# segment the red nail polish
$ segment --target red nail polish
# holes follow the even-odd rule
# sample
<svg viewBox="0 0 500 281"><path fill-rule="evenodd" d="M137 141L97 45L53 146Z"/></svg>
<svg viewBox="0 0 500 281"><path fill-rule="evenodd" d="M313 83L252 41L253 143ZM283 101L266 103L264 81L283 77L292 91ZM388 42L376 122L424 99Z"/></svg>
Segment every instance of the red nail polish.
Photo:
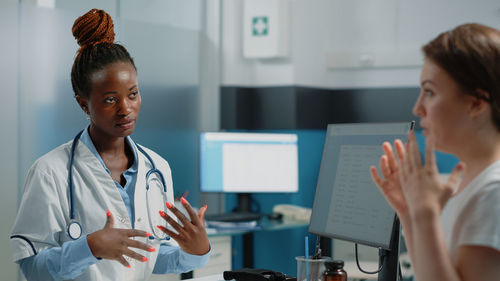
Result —
<svg viewBox="0 0 500 281"><path fill-rule="evenodd" d="M183 197L181 197L180 200L182 204L187 204L187 200Z"/></svg>
<svg viewBox="0 0 500 281"><path fill-rule="evenodd" d="M166 202L167 209L168 207L169 209L172 208L172 204L168 202Z"/></svg>
<svg viewBox="0 0 500 281"><path fill-rule="evenodd" d="M127 265L128 268L132 268L131 267L130 263L129 265Z"/></svg>
<svg viewBox="0 0 500 281"><path fill-rule="evenodd" d="M106 216L109 217L111 216L111 212L108 210L106 210Z"/></svg>
<svg viewBox="0 0 500 281"><path fill-rule="evenodd" d="M145 236L148 237L152 236L148 231L147 233L146 231Z"/></svg>
<svg viewBox="0 0 500 281"><path fill-rule="evenodd" d="M148 260L148 258L146 257L142 257L142 261L145 262L149 261Z"/></svg>
<svg viewBox="0 0 500 281"><path fill-rule="evenodd" d="M160 229L162 229L162 226L158 225L156 227Z"/></svg>
<svg viewBox="0 0 500 281"><path fill-rule="evenodd" d="M207 209L207 205L204 205L204 208Z"/></svg>
<svg viewBox="0 0 500 281"><path fill-rule="evenodd" d="M157 250L153 247L150 247L149 250L151 252L153 252Z"/></svg>
<svg viewBox="0 0 500 281"><path fill-rule="evenodd" d="M165 217L166 213L164 211L160 210L159 213L162 217Z"/></svg>

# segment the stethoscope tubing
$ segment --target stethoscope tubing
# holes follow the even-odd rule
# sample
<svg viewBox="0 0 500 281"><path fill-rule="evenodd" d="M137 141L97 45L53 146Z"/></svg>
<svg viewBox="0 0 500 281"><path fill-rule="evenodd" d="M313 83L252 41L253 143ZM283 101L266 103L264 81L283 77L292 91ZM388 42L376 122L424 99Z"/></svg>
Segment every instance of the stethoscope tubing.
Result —
<svg viewBox="0 0 500 281"><path fill-rule="evenodd" d="M83 133L82 129L75 137L72 144L70 153L69 166L68 180L70 197L70 221L67 232L70 237L74 240L78 239L81 234L81 225L74 219L73 192L73 176L72 170L73 166L76 147L77 143ZM151 174L156 173L160 180L163 187L163 193L164 197L167 192L166 187L166 183L162 172L156 168L156 166L153 160L149 154L141 147L134 142L134 143L137 148L148 160L151 163L152 167L146 174L146 200L148 216L148 220L152 231L155 235L150 237L150 239L169 240L170 238L167 234L167 236L163 238L159 238L156 234L155 229L152 224L151 217L151 212L149 206L149 198L148 194L149 188L148 180ZM70 227L76 223L80 229L80 235L76 237L70 233Z"/></svg>
<svg viewBox="0 0 500 281"><path fill-rule="evenodd" d="M70 200L70 221L75 219L74 218L73 199L73 184L72 169L74 160L74 156L76 147L76 144L83 132L83 130L82 129L75 137L72 144L69 162L69 169L68 180L69 184Z"/></svg>

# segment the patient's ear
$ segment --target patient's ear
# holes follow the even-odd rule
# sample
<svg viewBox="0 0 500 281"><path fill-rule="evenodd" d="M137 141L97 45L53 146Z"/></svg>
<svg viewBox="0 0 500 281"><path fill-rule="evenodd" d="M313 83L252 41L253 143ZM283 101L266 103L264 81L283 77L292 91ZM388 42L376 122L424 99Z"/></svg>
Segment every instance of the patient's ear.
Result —
<svg viewBox="0 0 500 281"><path fill-rule="evenodd" d="M477 95L473 96L470 96L472 101L471 104L469 108L469 113L471 117L476 117L482 114L491 109L489 99L490 101L490 94L484 90L480 89L476 89L476 91Z"/></svg>

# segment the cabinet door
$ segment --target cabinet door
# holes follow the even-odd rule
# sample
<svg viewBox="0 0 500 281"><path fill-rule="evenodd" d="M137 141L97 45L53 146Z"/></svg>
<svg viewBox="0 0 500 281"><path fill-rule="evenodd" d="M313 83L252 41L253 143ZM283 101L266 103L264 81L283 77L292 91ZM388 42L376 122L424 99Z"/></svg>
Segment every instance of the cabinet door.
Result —
<svg viewBox="0 0 500 281"><path fill-rule="evenodd" d="M224 271L231 270L231 236L221 236L217 237L209 237L210 242L211 246L211 255L207 264L203 267L194 271L193 277L202 277L210 275L218 274L222 274Z"/></svg>

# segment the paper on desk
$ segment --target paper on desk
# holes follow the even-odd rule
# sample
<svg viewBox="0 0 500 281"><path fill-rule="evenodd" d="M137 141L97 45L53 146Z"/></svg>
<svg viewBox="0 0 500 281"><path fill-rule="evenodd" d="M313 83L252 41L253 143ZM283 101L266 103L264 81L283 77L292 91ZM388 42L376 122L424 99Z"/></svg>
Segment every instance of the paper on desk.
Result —
<svg viewBox="0 0 500 281"><path fill-rule="evenodd" d="M206 221L207 226L211 228L222 229L255 229L260 227L257 222L258 221L238 222L232 222L212 221Z"/></svg>

